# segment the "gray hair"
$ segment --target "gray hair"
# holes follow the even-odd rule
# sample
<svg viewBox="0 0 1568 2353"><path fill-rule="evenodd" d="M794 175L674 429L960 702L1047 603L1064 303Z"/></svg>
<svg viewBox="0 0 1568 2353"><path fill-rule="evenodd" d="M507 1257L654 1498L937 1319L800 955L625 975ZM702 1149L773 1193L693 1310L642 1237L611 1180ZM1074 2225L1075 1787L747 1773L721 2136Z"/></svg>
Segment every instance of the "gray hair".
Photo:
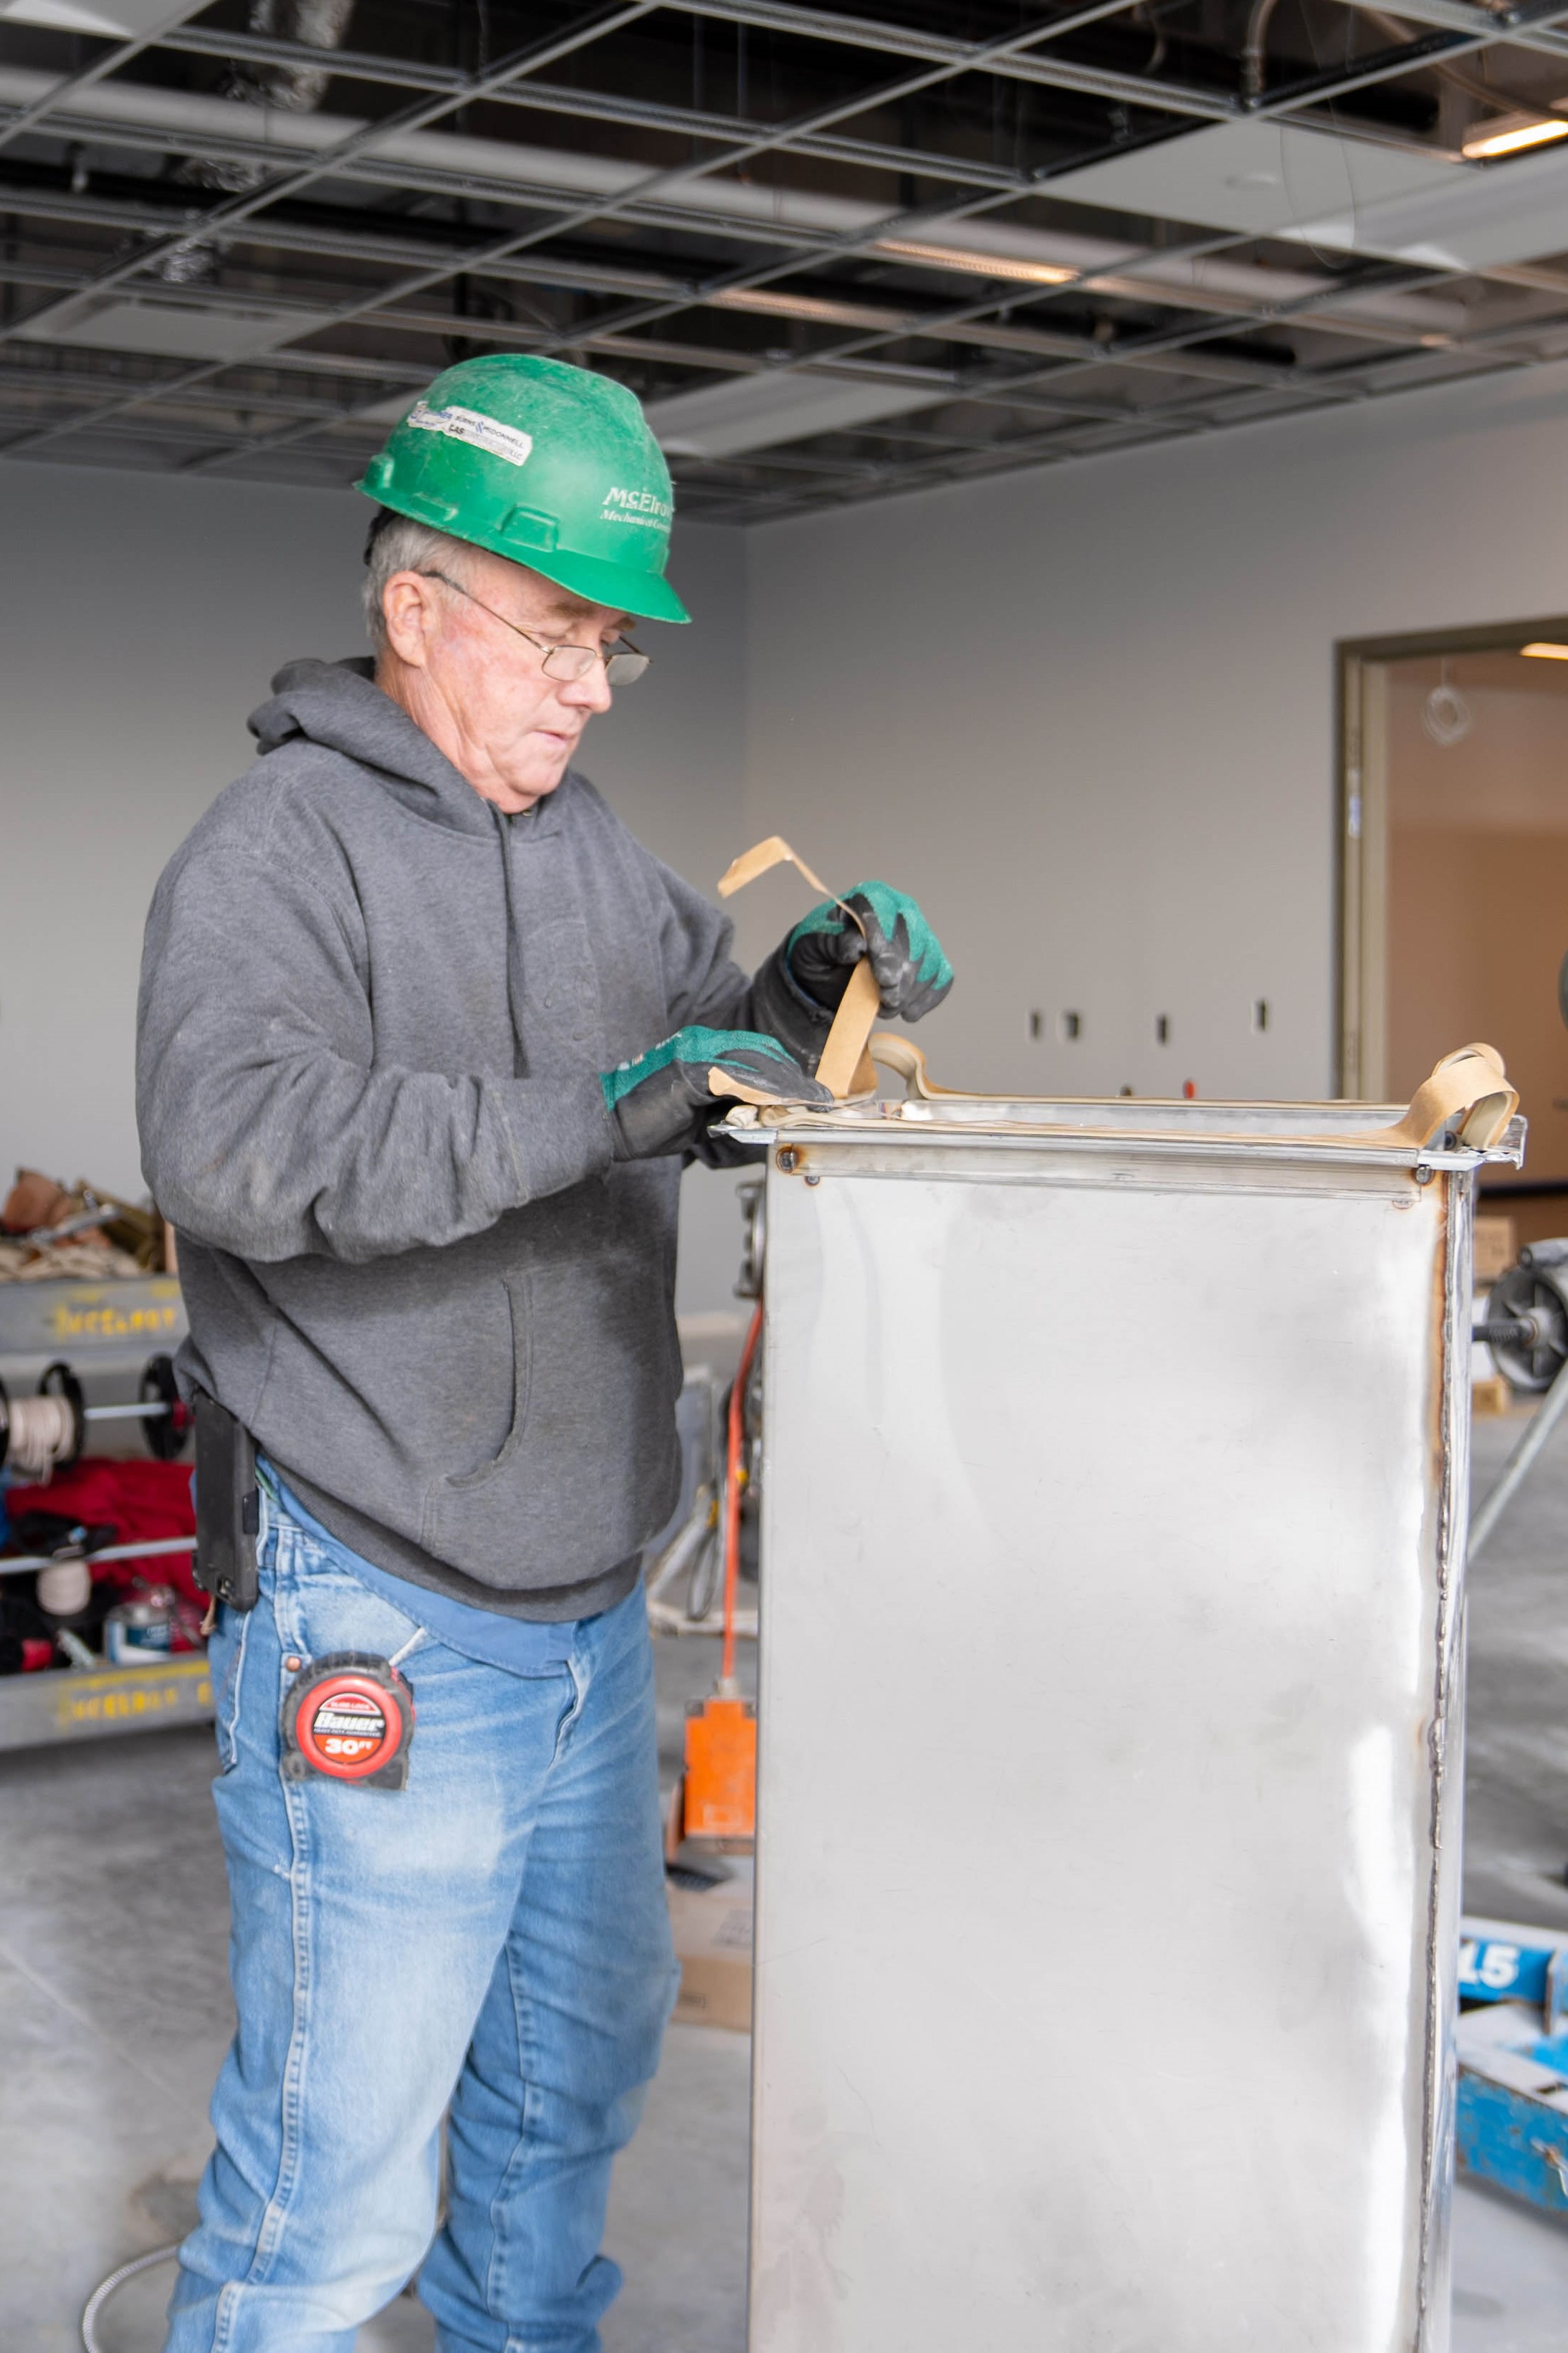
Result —
<svg viewBox="0 0 1568 2353"><path fill-rule="evenodd" d="M400 571L455 570L459 580L466 569L467 543L383 507L373 520L365 549L363 596L365 622L372 643L378 653L385 649L386 637L383 601L384 589L392 577Z"/></svg>

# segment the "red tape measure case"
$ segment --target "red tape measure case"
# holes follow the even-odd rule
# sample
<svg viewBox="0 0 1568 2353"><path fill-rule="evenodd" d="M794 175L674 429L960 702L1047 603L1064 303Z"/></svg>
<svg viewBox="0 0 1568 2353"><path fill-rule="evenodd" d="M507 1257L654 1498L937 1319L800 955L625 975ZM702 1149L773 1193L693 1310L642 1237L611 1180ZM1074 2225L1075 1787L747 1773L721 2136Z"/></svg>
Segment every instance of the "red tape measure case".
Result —
<svg viewBox="0 0 1568 2353"><path fill-rule="evenodd" d="M283 1776L299 1781L314 1772L331 1779L401 1790L407 1782L409 1751L415 1730L414 1694L410 1685L386 1658L345 1651L306 1662L284 1694L280 1719Z"/></svg>

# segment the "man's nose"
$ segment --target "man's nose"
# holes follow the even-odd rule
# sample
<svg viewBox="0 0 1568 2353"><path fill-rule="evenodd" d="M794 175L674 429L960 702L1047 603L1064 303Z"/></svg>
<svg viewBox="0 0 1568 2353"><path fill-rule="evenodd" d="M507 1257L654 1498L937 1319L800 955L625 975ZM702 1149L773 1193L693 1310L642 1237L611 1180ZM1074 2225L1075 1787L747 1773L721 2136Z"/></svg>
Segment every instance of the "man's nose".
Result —
<svg viewBox="0 0 1568 2353"><path fill-rule="evenodd" d="M561 685L558 698L572 707L592 712L606 711L611 707L613 696L605 662L600 660L594 663L581 679Z"/></svg>

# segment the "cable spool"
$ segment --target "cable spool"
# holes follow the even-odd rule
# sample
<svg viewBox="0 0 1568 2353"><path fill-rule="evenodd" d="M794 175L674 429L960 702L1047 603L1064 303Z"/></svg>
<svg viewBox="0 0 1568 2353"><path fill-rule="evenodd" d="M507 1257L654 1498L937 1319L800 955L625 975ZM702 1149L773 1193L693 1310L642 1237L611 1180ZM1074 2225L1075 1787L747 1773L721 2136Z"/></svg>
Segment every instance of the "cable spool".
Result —
<svg viewBox="0 0 1568 2353"><path fill-rule="evenodd" d="M85 1434L85 1400L80 1382L64 1360L57 1360L47 1367L38 1383L38 1399L55 1401L69 1417L69 1429L64 1451L58 1445L45 1476L55 1471L73 1469L82 1454Z"/></svg>
<svg viewBox="0 0 1568 2353"><path fill-rule="evenodd" d="M80 1456L83 1423L80 1388L64 1366L49 1367L49 1374L61 1373L70 1387L31 1398L11 1398L0 1383L0 1467L8 1467L20 1480L45 1482L59 1468L69 1468Z"/></svg>
<svg viewBox="0 0 1568 2353"><path fill-rule="evenodd" d="M147 1448L156 1460L172 1462L184 1452L191 1428L191 1412L179 1395L173 1360L168 1355L156 1355L149 1360L142 1374L138 1398L143 1405L163 1408L163 1412L151 1414L143 1419L142 1430Z"/></svg>

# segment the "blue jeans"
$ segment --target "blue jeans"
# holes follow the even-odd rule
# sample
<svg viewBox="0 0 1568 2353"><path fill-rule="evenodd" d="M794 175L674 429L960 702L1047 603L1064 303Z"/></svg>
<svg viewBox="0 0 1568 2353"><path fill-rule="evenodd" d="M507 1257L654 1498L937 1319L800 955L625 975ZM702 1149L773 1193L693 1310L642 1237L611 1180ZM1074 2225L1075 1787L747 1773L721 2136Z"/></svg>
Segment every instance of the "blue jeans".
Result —
<svg viewBox="0 0 1568 2353"><path fill-rule="evenodd" d="M658 1815L651 1650L642 1591L583 1626L565 1667L528 1677L479 1664L443 1646L352 1575L352 1553L309 1537L265 1501L260 1602L247 1615L223 1609L211 1649L221 1773L215 1788L232 1896L231 1968L239 2023L212 2103L216 2146L200 2189L201 2221L182 2249L165 2353L352 2353L355 2329L418 2272L442 2353L597 2353L597 2323L621 2284L617 2267L599 2252L612 2158L635 2130L675 1991ZM394 1656L414 1689L417 1724L403 1791L279 1775L279 1711L295 1662L348 1649ZM448 2112L447 2211L437 2233L443 2122Z"/></svg>

